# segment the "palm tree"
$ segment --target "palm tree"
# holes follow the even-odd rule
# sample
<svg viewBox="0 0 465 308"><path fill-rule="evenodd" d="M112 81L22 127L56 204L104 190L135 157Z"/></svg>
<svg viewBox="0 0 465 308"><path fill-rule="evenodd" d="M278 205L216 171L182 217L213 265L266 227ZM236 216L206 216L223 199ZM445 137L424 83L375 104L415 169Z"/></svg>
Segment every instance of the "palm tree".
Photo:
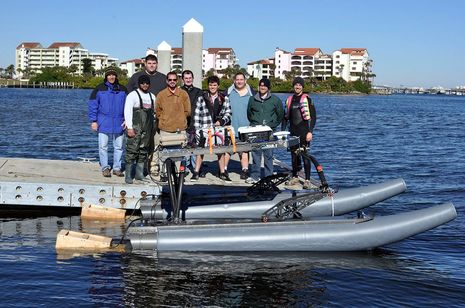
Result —
<svg viewBox="0 0 465 308"><path fill-rule="evenodd" d="M14 78L13 77L13 73L14 75L15 68L13 64L10 64L5 70L5 72L10 79Z"/></svg>

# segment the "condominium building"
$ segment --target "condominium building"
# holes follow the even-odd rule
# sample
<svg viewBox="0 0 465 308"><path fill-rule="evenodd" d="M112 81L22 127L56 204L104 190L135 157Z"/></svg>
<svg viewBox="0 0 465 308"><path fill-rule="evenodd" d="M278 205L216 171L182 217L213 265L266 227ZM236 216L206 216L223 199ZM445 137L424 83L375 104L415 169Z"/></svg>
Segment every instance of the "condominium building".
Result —
<svg viewBox="0 0 465 308"><path fill-rule="evenodd" d="M258 78L258 79L274 77L275 73L275 59L264 59L262 60L255 61L247 64L247 73L248 73L250 77Z"/></svg>
<svg viewBox="0 0 465 308"><path fill-rule="evenodd" d="M202 69L205 75L209 71L213 69L214 73L221 77L222 74L219 71L228 67L234 67L237 63L236 55L232 48L210 48L202 50ZM181 72L183 69L183 52L182 48L176 47L171 48L171 61L170 59L171 70L174 71ZM158 56L158 52L156 49L148 48L145 54L153 54Z"/></svg>
<svg viewBox="0 0 465 308"><path fill-rule="evenodd" d="M28 68L33 72L40 73L42 68L47 67L61 66L64 67L77 66L76 74L82 74L83 70L83 59L88 58L92 60L92 65L94 69L99 70L114 64L118 59L109 57L109 54L99 53L91 53L78 42L56 42L45 48L40 43L34 42L25 42L18 45L16 49L16 66L17 74L20 78L22 76L21 70L23 71Z"/></svg>
<svg viewBox="0 0 465 308"><path fill-rule="evenodd" d="M119 67L123 70L126 70L127 72L127 76L131 76L136 72L143 69L144 67L144 62L142 59L138 58L134 59L132 59L121 62Z"/></svg>
<svg viewBox="0 0 465 308"><path fill-rule="evenodd" d="M295 70L298 76L305 78L312 77L323 80L324 80L332 76L332 60L330 56L323 53L320 48L296 48L293 53L277 48L275 49L275 76L278 78L285 79L285 73Z"/></svg>
<svg viewBox="0 0 465 308"><path fill-rule="evenodd" d="M202 50L202 69L204 73L208 72L208 71L212 70L220 76L219 71L228 67L233 67L237 64L237 60L235 52L232 48L210 48Z"/></svg>
<svg viewBox="0 0 465 308"><path fill-rule="evenodd" d="M333 52L333 65L332 74L337 77L341 77L347 81L354 81L360 79L363 73L365 73L367 69L367 64L370 62L367 50L364 48L342 48Z"/></svg>

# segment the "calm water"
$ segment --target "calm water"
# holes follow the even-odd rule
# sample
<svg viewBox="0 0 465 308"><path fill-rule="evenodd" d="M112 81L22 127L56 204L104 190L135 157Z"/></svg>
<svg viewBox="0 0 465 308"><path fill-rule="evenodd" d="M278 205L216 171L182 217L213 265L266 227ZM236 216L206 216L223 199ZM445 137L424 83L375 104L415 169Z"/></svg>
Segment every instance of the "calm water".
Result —
<svg viewBox="0 0 465 308"><path fill-rule="evenodd" d="M2 307L73 306L314 306L465 306L465 230L464 217L465 195L465 132L462 125L465 112L465 97L431 96L327 96L315 96L318 118L312 151L324 167L329 183L341 188L358 186L403 177L409 187L407 192L370 208L369 212L381 215L422 208L448 201L454 202L459 215L457 219L444 226L372 252L332 254L291 253L268 254L124 254L114 253L75 257L57 255L54 247L57 230L63 228L110 235L121 234L122 225L87 225L77 217L51 217L28 219L5 219L0 222L0 285ZM57 159L75 159L79 156L97 157L97 137L89 130L86 115L89 90L48 90L0 89L0 156ZM289 161L287 152L280 152L280 158Z"/></svg>

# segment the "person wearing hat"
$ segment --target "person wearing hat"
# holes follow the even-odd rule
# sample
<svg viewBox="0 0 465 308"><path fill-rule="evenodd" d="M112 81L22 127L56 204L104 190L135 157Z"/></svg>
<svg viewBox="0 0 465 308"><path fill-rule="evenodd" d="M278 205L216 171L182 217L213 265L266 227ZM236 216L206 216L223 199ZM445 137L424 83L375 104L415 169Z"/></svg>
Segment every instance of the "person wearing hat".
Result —
<svg viewBox="0 0 465 308"><path fill-rule="evenodd" d="M145 75L141 75L138 79L138 88L127 95L124 111L124 117L127 130L126 155L125 160L126 160L125 183L132 184L134 179L133 172L133 167L136 163L135 172L135 180L145 180L144 169L150 151L154 120L154 114L155 96L149 92L151 81L149 77Z"/></svg>
<svg viewBox="0 0 465 308"><path fill-rule="evenodd" d="M125 87L119 84L117 76L117 69L110 67L105 70L104 81L95 88L91 94L88 104L88 118L91 123L91 129L98 133L99 155L99 160L103 176L106 177L111 177L111 169L113 169L113 175L119 176L123 176L122 168L122 164L124 148L124 108L127 91ZM110 167L108 159L108 143L111 138L114 150L113 159L113 168Z"/></svg>
<svg viewBox="0 0 465 308"><path fill-rule="evenodd" d="M266 78L262 78L259 82L258 92L249 98L247 110L247 117L251 126L260 125L268 125L274 132L281 125L284 114L284 110L280 99L270 92L271 85L270 80ZM260 150L253 150L252 153L253 164L251 166L251 172L250 177L245 181L248 183L254 183L260 180L261 176L261 169L262 155L264 162L264 178L273 174L273 149Z"/></svg>
<svg viewBox="0 0 465 308"><path fill-rule="evenodd" d="M291 135L296 136L300 138L300 147L302 147L306 150L310 148L310 143L313 138L313 132L316 122L316 111L313 103L309 95L303 93L304 81L302 77L295 77L293 83L294 93L286 99L285 108L285 116L283 124L285 128L289 123L289 130ZM300 183L298 176L298 171L301 170L301 158L297 150L299 146L291 147L292 173L292 179L285 183L288 185L295 185ZM311 162L306 159L303 159L305 178L303 188L307 190L311 186L310 182Z"/></svg>

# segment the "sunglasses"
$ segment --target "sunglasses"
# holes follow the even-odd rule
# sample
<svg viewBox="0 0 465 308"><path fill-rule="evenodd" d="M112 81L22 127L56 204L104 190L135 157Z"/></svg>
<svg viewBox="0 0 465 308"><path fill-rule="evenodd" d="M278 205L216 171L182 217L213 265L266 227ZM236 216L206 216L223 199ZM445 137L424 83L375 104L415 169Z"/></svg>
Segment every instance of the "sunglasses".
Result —
<svg viewBox="0 0 465 308"><path fill-rule="evenodd" d="M168 81L177 81L177 79L168 79Z"/></svg>

